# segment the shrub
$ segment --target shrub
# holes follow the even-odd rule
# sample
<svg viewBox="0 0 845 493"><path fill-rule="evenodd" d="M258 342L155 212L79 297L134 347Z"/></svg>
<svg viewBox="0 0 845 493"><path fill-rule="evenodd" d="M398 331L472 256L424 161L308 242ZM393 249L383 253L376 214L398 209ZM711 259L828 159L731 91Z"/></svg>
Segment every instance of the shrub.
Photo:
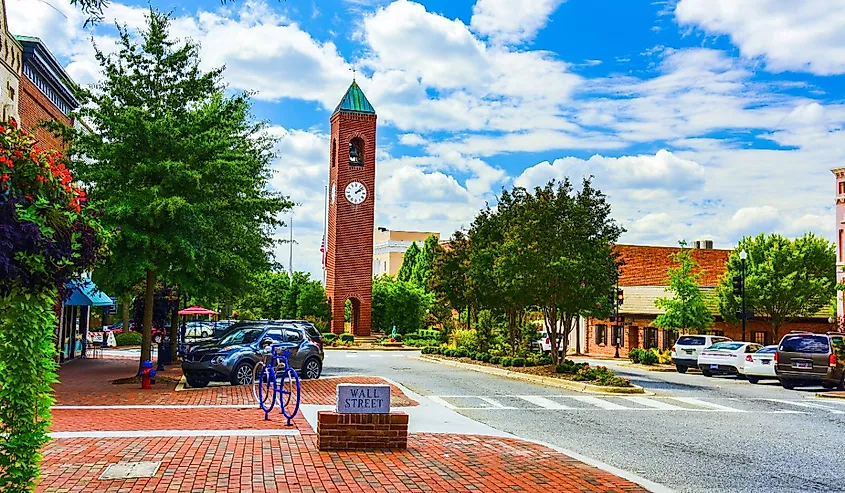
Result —
<svg viewBox="0 0 845 493"><path fill-rule="evenodd" d="M556 370L557 373L568 374L576 374L579 370L590 367L587 363L576 363L571 360L564 360L563 362L557 365Z"/></svg>
<svg viewBox="0 0 845 493"><path fill-rule="evenodd" d="M421 349L421 354L432 354L434 349L434 348L429 347L425 347Z"/></svg>
<svg viewBox="0 0 845 493"><path fill-rule="evenodd" d="M525 358L519 357L514 357L512 361L514 367L522 367L526 366L526 362Z"/></svg>
<svg viewBox="0 0 845 493"><path fill-rule="evenodd" d="M551 355L548 355L544 354L540 356L538 361L539 365L544 365L542 366L550 365L553 363Z"/></svg>
<svg viewBox="0 0 845 493"><path fill-rule="evenodd" d="M505 357L501 358L501 365L505 367L509 367L513 365L513 358L509 357Z"/></svg>
<svg viewBox="0 0 845 493"><path fill-rule="evenodd" d="M474 352L469 352L468 355L469 358L473 360L477 360L478 356L478 353Z"/></svg>
<svg viewBox="0 0 845 493"><path fill-rule="evenodd" d="M326 344L330 344L336 341L337 341L338 337L336 334L332 333L327 333L323 334L324 343Z"/></svg>
<svg viewBox="0 0 845 493"><path fill-rule="evenodd" d="M573 380L590 382L602 386L631 387L630 381L624 378L618 376L611 370L606 367L590 367L584 363L584 366L575 373L572 377Z"/></svg>
<svg viewBox="0 0 845 493"><path fill-rule="evenodd" d="M497 365L501 363L501 358L500 356L496 356L490 355L489 361L492 365L493 364Z"/></svg>
<svg viewBox="0 0 845 493"><path fill-rule="evenodd" d="M354 343L354 334L344 333L339 336L339 341L344 344L350 344Z"/></svg>
<svg viewBox="0 0 845 493"><path fill-rule="evenodd" d="M440 331L432 329L422 329L417 332L418 338L427 339L437 339L440 335Z"/></svg>
<svg viewBox="0 0 845 493"><path fill-rule="evenodd" d="M476 331L473 329L468 330L464 329L459 329L454 331L453 337L456 348L471 351L478 351L478 343Z"/></svg>
<svg viewBox="0 0 845 493"><path fill-rule="evenodd" d="M645 352L642 349L638 348L633 348L629 350L628 356L630 360L634 363L640 363L641 359L641 355Z"/></svg>
<svg viewBox="0 0 845 493"><path fill-rule="evenodd" d="M460 358L465 357L468 355L468 351L464 349L456 349L455 352L455 356Z"/></svg>
<svg viewBox="0 0 845 493"><path fill-rule="evenodd" d="M660 351L656 348L652 348L651 350L654 354L658 356L658 362L661 364L671 364L672 362L671 350Z"/></svg>
<svg viewBox="0 0 845 493"><path fill-rule="evenodd" d="M639 363L646 365L653 365L659 362L659 358L658 354L652 351L640 351L639 358Z"/></svg>
<svg viewBox="0 0 845 493"><path fill-rule="evenodd" d="M130 331L124 331L115 335L115 342L117 346L128 346L141 345L142 341L142 334L138 332Z"/></svg>
<svg viewBox="0 0 845 493"><path fill-rule="evenodd" d="M483 353L480 358L482 362L490 362L491 356L487 353Z"/></svg>

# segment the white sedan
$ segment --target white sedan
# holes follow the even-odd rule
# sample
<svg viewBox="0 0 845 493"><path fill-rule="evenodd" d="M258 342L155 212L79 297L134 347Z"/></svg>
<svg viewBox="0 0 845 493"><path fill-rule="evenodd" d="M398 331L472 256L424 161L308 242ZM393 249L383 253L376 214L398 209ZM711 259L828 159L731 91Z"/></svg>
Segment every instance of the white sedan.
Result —
<svg viewBox="0 0 845 493"><path fill-rule="evenodd" d="M740 372L745 375L750 383L755 384L761 379L766 378L777 379L775 368L774 357L779 345L771 345L765 347L754 353L746 355L744 364Z"/></svg>
<svg viewBox="0 0 845 493"><path fill-rule="evenodd" d="M739 375L746 361L746 355L755 353L764 346L753 343L745 342L733 342L723 342L717 343L707 348L700 353L698 357L698 366L704 376L709 377L715 374L728 374Z"/></svg>

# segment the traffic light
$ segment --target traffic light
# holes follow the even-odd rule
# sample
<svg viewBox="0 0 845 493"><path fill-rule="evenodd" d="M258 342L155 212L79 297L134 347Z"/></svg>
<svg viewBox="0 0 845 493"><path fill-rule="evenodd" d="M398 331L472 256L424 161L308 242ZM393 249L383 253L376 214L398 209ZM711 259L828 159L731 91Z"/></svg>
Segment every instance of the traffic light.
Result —
<svg viewBox="0 0 845 493"><path fill-rule="evenodd" d="M608 296L608 303L610 307L614 307L615 305L616 299L615 301L614 293L609 293Z"/></svg>
<svg viewBox="0 0 845 493"><path fill-rule="evenodd" d="M621 290L617 290L617 302L619 306L623 305L624 299L624 291L620 289Z"/></svg>
<svg viewBox="0 0 845 493"><path fill-rule="evenodd" d="M733 294L736 296L741 296L743 293L743 280L742 276L733 276Z"/></svg>

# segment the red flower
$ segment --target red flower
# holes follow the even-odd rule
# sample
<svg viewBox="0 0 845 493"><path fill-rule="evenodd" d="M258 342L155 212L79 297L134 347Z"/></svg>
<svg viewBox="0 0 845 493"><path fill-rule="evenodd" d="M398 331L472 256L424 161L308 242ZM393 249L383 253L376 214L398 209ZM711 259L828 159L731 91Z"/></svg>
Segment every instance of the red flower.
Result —
<svg viewBox="0 0 845 493"><path fill-rule="evenodd" d="M22 159L23 155L22 151L20 150L15 150L14 152L15 156L19 159ZM1 126L0 128L2 128Z"/></svg>
<svg viewBox="0 0 845 493"><path fill-rule="evenodd" d="M0 176L0 181L5 181L9 180L9 175L7 174L2 174L4 175Z"/></svg>
<svg viewBox="0 0 845 493"><path fill-rule="evenodd" d="M14 118L10 118L9 122L10 126L14 129L17 128L18 125L15 119Z"/></svg>
<svg viewBox="0 0 845 493"><path fill-rule="evenodd" d="M4 132L6 131L5 127L1 126L0 127L0 133Z"/></svg>
<svg viewBox="0 0 845 493"><path fill-rule="evenodd" d="M32 200L33 198L33 196L28 194L24 196L28 200Z"/></svg>

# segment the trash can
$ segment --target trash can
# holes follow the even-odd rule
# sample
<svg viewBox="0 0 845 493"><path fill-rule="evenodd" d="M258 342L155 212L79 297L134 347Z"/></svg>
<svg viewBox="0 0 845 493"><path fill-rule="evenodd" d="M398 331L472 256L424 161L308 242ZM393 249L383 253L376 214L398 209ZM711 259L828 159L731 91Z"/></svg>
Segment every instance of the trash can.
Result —
<svg viewBox="0 0 845 493"><path fill-rule="evenodd" d="M172 365L171 348L171 344L168 338L164 338L162 342L158 344L158 362L159 366L164 365Z"/></svg>

